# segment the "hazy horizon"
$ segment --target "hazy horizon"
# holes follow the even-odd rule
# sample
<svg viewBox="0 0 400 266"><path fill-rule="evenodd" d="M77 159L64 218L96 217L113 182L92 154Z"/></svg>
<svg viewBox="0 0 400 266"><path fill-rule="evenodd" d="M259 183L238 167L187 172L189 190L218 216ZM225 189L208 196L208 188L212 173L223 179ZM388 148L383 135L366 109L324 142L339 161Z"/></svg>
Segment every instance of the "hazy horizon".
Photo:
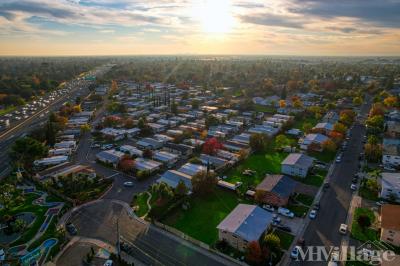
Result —
<svg viewBox="0 0 400 266"><path fill-rule="evenodd" d="M99 56L168 55L231 55L280 56L284 55L297 56L400 56L400 2L391 0L340 0L335 2L319 0L284 0L280 1L266 0L176 0L172 1L160 0L143 1L139 0L62 0L58 1L46 0L3 0L0 4L0 56Z"/></svg>

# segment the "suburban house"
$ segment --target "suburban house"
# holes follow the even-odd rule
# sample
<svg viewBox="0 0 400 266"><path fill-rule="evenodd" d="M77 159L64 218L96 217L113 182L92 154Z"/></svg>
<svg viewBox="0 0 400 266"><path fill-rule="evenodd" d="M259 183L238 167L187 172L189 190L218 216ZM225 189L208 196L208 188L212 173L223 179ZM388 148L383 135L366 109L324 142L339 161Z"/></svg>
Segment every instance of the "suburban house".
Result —
<svg viewBox="0 0 400 266"><path fill-rule="evenodd" d="M77 149L76 148L76 141L72 140L67 140L69 141L63 141L56 143L55 142L54 149L69 148L73 150Z"/></svg>
<svg viewBox="0 0 400 266"><path fill-rule="evenodd" d="M386 199L394 200L395 201L400 202L400 173L393 173L385 172L381 174L381 188L380 197Z"/></svg>
<svg viewBox="0 0 400 266"><path fill-rule="evenodd" d="M206 171L207 170L205 166L199 165L198 164L186 163L186 164L182 166L182 167L178 169L178 171L186 174L190 176L193 176L202 171Z"/></svg>
<svg viewBox="0 0 400 266"><path fill-rule="evenodd" d="M165 144L163 148L164 150L171 153L176 154L183 158L187 158L192 155L193 151L193 147L183 144L177 144L170 142L169 142Z"/></svg>
<svg viewBox="0 0 400 266"><path fill-rule="evenodd" d="M162 163L168 167L169 168L173 167L177 162L178 160L178 155L163 151L157 151L153 153L153 159Z"/></svg>
<svg viewBox="0 0 400 266"><path fill-rule="evenodd" d="M119 151L123 152L130 155L130 156L135 157L143 157L143 151L138 149L137 148L130 145L122 145L119 149Z"/></svg>
<svg viewBox="0 0 400 266"><path fill-rule="evenodd" d="M153 123L148 123L147 125L151 128L154 133L160 133L166 130L166 126L161 124Z"/></svg>
<svg viewBox="0 0 400 266"><path fill-rule="evenodd" d="M340 117L339 117L338 113L337 113L333 111L328 111L330 112L326 113L322 120L324 122L334 124L338 122Z"/></svg>
<svg viewBox="0 0 400 266"><path fill-rule="evenodd" d="M385 165L399 166L400 164L400 138L384 138L383 140L382 159L382 163Z"/></svg>
<svg viewBox="0 0 400 266"><path fill-rule="evenodd" d="M288 175L293 176L306 177L310 168L313 166L314 159L311 157L301 153L291 153L282 161L281 166L281 172Z"/></svg>
<svg viewBox="0 0 400 266"><path fill-rule="evenodd" d="M297 182L290 178L284 175L267 175L264 179L256 188L256 200L263 203L281 207L287 205L290 197L294 192L297 185Z"/></svg>
<svg viewBox="0 0 400 266"><path fill-rule="evenodd" d="M141 171L148 171L152 173L157 171L161 168L162 164L153 160L145 159L141 158L137 158L135 161L134 166L135 169Z"/></svg>
<svg viewBox="0 0 400 266"><path fill-rule="evenodd" d="M249 243L253 241L258 241L271 224L273 219L272 214L261 208L255 205L240 204L217 226L219 239L221 241L226 241L229 245L238 250L244 252L247 248Z"/></svg>
<svg viewBox="0 0 400 266"><path fill-rule="evenodd" d="M219 170L224 168L228 163L228 161L222 158L205 154L201 154L199 158L203 165L207 166L208 165L212 168L216 170Z"/></svg>
<svg viewBox="0 0 400 266"><path fill-rule="evenodd" d="M153 138L145 138L138 140L136 144L139 148L146 149L155 150L159 149L163 147L163 142L155 139Z"/></svg>
<svg viewBox="0 0 400 266"><path fill-rule="evenodd" d="M334 124L327 122L321 122L323 123L318 123L314 128L313 126L313 131L315 132L322 133L326 135L328 135L332 132L334 128Z"/></svg>
<svg viewBox="0 0 400 266"><path fill-rule="evenodd" d="M126 137L125 132L126 131L122 129L108 128L104 128L100 131L104 138L115 141L121 140L125 138Z"/></svg>
<svg viewBox="0 0 400 266"><path fill-rule="evenodd" d="M102 151L96 154L96 159L101 162L108 164L112 164L111 165L116 168L118 165L118 164L123 157L127 155L123 152L112 149L110 150Z"/></svg>
<svg viewBox="0 0 400 266"><path fill-rule="evenodd" d="M63 155L67 156L71 155L72 151L72 149L68 148L61 148L59 149L50 149L48 153L49 156L54 156Z"/></svg>
<svg viewBox="0 0 400 266"><path fill-rule="evenodd" d="M300 148L303 150L309 150L322 151L322 143L329 139L328 137L322 134L318 133L313 133L311 134L307 134L304 138L299 140Z"/></svg>
<svg viewBox="0 0 400 266"><path fill-rule="evenodd" d="M381 224L381 229L380 240L395 246L400 246L400 205L385 204L381 206L380 220Z"/></svg>
<svg viewBox="0 0 400 266"><path fill-rule="evenodd" d="M67 167L59 171L51 173L46 176L52 177L57 179L58 178L64 176L73 175L87 178L92 179L96 177L96 173L94 169L89 166L85 165L73 165L68 167Z"/></svg>
<svg viewBox="0 0 400 266"><path fill-rule="evenodd" d="M157 181L159 183L163 182L173 188L176 188L180 181L184 182L185 186L190 190L192 189L191 176L186 174L185 173L174 170L168 170L162 175L161 176Z"/></svg>

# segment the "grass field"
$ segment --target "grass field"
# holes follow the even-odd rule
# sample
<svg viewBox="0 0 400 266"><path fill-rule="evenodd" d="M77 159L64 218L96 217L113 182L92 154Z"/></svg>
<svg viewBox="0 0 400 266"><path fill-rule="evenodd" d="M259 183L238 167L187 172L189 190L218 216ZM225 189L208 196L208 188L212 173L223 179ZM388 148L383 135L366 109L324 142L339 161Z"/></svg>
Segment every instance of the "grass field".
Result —
<svg viewBox="0 0 400 266"><path fill-rule="evenodd" d="M4 109L1 109L0 112L0 116L3 115L4 115L11 112L15 110L17 108L14 106L10 106Z"/></svg>
<svg viewBox="0 0 400 266"><path fill-rule="evenodd" d="M301 205L288 204L287 208L294 213L295 216L299 217L303 217L303 215L307 213L309 211L309 207Z"/></svg>
<svg viewBox="0 0 400 266"><path fill-rule="evenodd" d="M377 231L371 228L366 228L363 230L359 225L357 221L358 217L361 215L367 215L370 219L371 223L373 224L375 220L375 216L372 210L371 210L367 208L356 208L354 214L351 231L351 235L352 237L361 241L365 241L369 240L372 241L379 240L379 236Z"/></svg>
<svg viewBox="0 0 400 266"><path fill-rule="evenodd" d="M314 151L309 151L307 152L309 156L316 158L316 159L325 163L329 163L333 161L336 155L336 152L328 152L324 151L320 152Z"/></svg>
<svg viewBox="0 0 400 266"><path fill-rule="evenodd" d="M299 119L295 119L292 128L296 128L299 129L304 132L304 127L302 126L306 123L308 123L314 126L319 122L319 119L316 119L315 116L303 116Z"/></svg>
<svg viewBox="0 0 400 266"><path fill-rule="evenodd" d="M275 230L273 233L279 237L281 246L282 249L287 250L289 249L294 239L294 236L291 234L290 233L279 230Z"/></svg>
<svg viewBox="0 0 400 266"><path fill-rule="evenodd" d="M295 200L307 206L311 206L313 202L314 198L314 197L308 195L302 194L298 194L297 196L296 194Z"/></svg>
<svg viewBox="0 0 400 266"><path fill-rule="evenodd" d="M279 174L281 170L281 163L287 155L287 153L271 151L271 152L252 154L244 161L237 166L226 173L227 178L226 181L229 182L234 183L239 181L243 183L242 187L246 188L249 186L255 186L261 182L264 178L266 174ZM243 175L242 172L247 169L250 169L256 171L256 174L249 176Z"/></svg>
<svg viewBox="0 0 400 266"><path fill-rule="evenodd" d="M147 193L141 193L139 194L138 194L136 199L134 200L133 205L134 206L138 206L138 208L135 212L137 216L138 215L140 217L144 216L149 210L147 203L149 196Z"/></svg>
<svg viewBox="0 0 400 266"><path fill-rule="evenodd" d="M224 190L218 188L217 187L213 193L205 197L194 196L189 200L190 204L190 208L186 211L180 208L176 209L165 218L162 222L179 230L188 235L205 243L210 245L216 242L218 238L218 232L216 228L219 223L240 203L247 203L244 201L240 200L234 192Z"/></svg>
<svg viewBox="0 0 400 266"><path fill-rule="evenodd" d="M310 174L305 177L306 178L298 177L291 177L294 179L300 182L305 184L314 186L319 187L323 184L327 171L325 170L319 170L314 173L315 174Z"/></svg>

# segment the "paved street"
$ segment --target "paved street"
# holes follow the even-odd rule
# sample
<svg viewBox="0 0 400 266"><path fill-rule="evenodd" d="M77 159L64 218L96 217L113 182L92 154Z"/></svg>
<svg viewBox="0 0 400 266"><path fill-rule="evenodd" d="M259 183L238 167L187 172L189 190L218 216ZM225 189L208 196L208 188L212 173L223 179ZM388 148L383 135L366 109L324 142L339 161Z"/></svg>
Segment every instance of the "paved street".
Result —
<svg viewBox="0 0 400 266"><path fill-rule="evenodd" d="M343 236L338 231L341 224L346 222L349 206L354 192L350 189L352 178L359 170L359 162L358 158L363 149L362 139L365 134L365 126L356 123L351 132L351 136L346 151L343 152L342 160L340 163L336 163L334 168L330 177L330 187L327 191L323 193L320 202L321 208L316 219L311 221L305 231L303 237L307 246L323 246L328 247L333 246L340 247ZM291 265L326 265L326 262L298 262L292 261ZM361 113L366 114L369 109L369 105L367 104L362 107Z"/></svg>
<svg viewBox="0 0 400 266"><path fill-rule="evenodd" d="M78 229L78 234L85 237L95 238L113 244L117 242L117 218L121 237L133 245L135 258L148 265L232 265L232 262L200 248L188 242L159 229L152 225L130 216L121 204L108 200L103 200L96 203L84 207L73 213L70 219Z"/></svg>

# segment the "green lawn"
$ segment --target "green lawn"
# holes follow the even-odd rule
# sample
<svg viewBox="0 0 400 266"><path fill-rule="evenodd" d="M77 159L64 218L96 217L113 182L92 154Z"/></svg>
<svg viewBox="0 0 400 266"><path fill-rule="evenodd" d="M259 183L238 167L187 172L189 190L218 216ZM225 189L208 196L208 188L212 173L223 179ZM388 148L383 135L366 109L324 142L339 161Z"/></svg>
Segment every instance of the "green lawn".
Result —
<svg viewBox="0 0 400 266"><path fill-rule="evenodd" d="M295 200L307 206L311 206L313 202L314 198L314 197L308 195L302 194L297 194L295 198Z"/></svg>
<svg viewBox="0 0 400 266"><path fill-rule="evenodd" d="M294 239L294 236L291 234L290 233L279 230L275 230L273 233L279 237L281 246L282 249L287 250L289 249Z"/></svg>
<svg viewBox="0 0 400 266"><path fill-rule="evenodd" d="M312 174L310 174L305 177L306 178L298 177L291 177L294 179L300 182L305 184L314 186L319 187L323 184L327 171L325 170L317 170Z"/></svg>
<svg viewBox="0 0 400 266"><path fill-rule="evenodd" d="M139 208L135 211L136 215L137 215L140 217L144 216L149 210L147 203L149 196L147 193L139 193L134 201L133 206L139 206Z"/></svg>
<svg viewBox="0 0 400 266"><path fill-rule="evenodd" d="M276 109L275 107L267 106L259 105L255 104L254 106L254 110L258 112L275 113L276 113Z"/></svg>
<svg viewBox="0 0 400 266"><path fill-rule="evenodd" d="M371 228L366 228L363 230L359 225L357 221L358 217L361 215L367 215L370 219L372 224L373 224L375 220L375 216L372 210L371 210L367 208L356 208L354 214L351 231L351 235L352 237L361 241L372 241L379 240L379 236L377 231Z"/></svg>
<svg viewBox="0 0 400 266"><path fill-rule="evenodd" d="M229 191L216 188L216 190L211 194L205 197L194 196L189 199L190 204L190 208L186 211L180 208L177 208L166 217L162 222L179 230L188 235L205 243L210 245L216 242L218 238L218 232L216 228L219 223L240 203L246 203L245 200L240 200L234 192Z"/></svg>
<svg viewBox="0 0 400 266"><path fill-rule="evenodd" d="M287 209L288 209L293 212L295 216L299 217L303 217L304 214L308 212L309 208L309 207L301 205L289 204L288 203Z"/></svg>
<svg viewBox="0 0 400 266"><path fill-rule="evenodd" d="M366 199L374 201L378 201L379 200L379 196L377 192L369 189L366 185L362 185L361 187L360 185L359 194L360 196Z"/></svg>
<svg viewBox="0 0 400 266"><path fill-rule="evenodd" d="M330 152L324 151L320 152L316 151L307 151L308 155L315 158L320 161L327 163L329 163L333 161L336 155L336 152Z"/></svg>
<svg viewBox="0 0 400 266"><path fill-rule="evenodd" d="M310 123L313 127L314 126L318 123L320 119L315 118L315 116L303 116L300 118L296 118L294 119L294 123L292 127L292 128L296 128L302 130L304 133L304 129L303 125L306 123Z"/></svg>
<svg viewBox="0 0 400 266"><path fill-rule="evenodd" d="M281 171L281 163L286 157L288 153L281 152L269 151L265 153L256 153L252 154L244 161L237 166L226 173L227 178L226 181L229 182L234 183L239 181L243 183L242 188L246 190L248 186L255 186L261 182L264 178L266 174L279 174ZM256 174L249 176L243 175L242 172L247 169L250 169L256 171Z"/></svg>

